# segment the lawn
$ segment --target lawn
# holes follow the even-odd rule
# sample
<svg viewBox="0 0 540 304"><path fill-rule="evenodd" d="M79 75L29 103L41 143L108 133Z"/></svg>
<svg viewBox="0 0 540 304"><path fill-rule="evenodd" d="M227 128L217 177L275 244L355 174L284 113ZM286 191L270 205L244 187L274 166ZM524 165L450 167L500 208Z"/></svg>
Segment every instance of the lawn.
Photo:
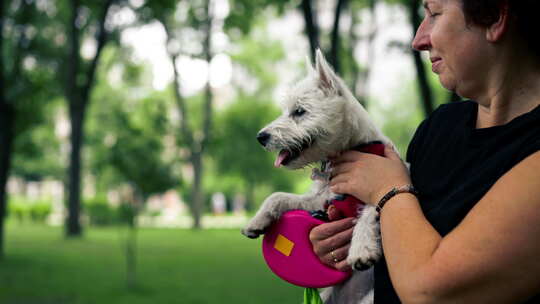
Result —
<svg viewBox="0 0 540 304"><path fill-rule="evenodd" d="M190 304L233 303L262 304L266 303L297 304L302 301L302 289L285 283L271 273L264 263L260 250L260 240L249 240L242 236L238 230L207 230L199 231L168 229L140 229L138 241L138 289L127 290L125 275L125 258L123 246L125 231L119 228L95 228L86 230L82 240L65 240L61 228L25 224L10 223L7 227L6 240L7 257L0 265L0 304L111 304L115 303Z"/></svg>

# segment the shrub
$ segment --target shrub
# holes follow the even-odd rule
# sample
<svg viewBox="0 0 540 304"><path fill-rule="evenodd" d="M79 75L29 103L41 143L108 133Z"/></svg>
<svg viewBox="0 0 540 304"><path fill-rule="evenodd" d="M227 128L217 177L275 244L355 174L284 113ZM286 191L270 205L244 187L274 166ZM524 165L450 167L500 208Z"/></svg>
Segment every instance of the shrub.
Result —
<svg viewBox="0 0 540 304"><path fill-rule="evenodd" d="M91 225L100 226L104 226L116 224L118 221L117 211L116 208L108 204L107 200L97 197L95 198L84 202L84 211L88 217Z"/></svg>
<svg viewBox="0 0 540 304"><path fill-rule="evenodd" d="M17 221L22 222L26 219L29 218L30 209L27 203L23 203L18 201L10 201L9 205L8 216L13 216Z"/></svg>
<svg viewBox="0 0 540 304"><path fill-rule="evenodd" d="M51 204L47 202L43 201L39 201L29 205L29 215L31 220L38 223L44 223L51 212L52 211Z"/></svg>
<svg viewBox="0 0 540 304"><path fill-rule="evenodd" d="M119 219L122 224L126 224L130 226L134 226L135 222L135 218L137 214L137 210L135 206L129 203L123 203L119 205L118 209L118 213Z"/></svg>
<svg viewBox="0 0 540 304"><path fill-rule="evenodd" d="M13 216L17 221L22 222L29 220L34 222L41 223L45 222L47 218L50 214L52 210L51 204L50 200L28 200L23 197L14 196L10 198L8 205L8 216Z"/></svg>

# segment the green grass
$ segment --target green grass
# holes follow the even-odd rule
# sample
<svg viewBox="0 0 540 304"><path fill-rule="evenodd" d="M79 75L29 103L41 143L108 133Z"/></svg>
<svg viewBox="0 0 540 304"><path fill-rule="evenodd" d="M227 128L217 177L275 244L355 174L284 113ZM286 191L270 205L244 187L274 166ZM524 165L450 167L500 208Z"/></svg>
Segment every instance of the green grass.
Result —
<svg viewBox="0 0 540 304"><path fill-rule="evenodd" d="M95 304L124 303L128 304L150 303L155 304L236 303L240 304L289 303L300 303L302 299L302 289L281 281L265 265L260 249L260 240L248 240L236 230L207 230L201 231L153 229L140 229L138 237L137 289L131 290L127 289L125 274L125 258L123 244L125 231L118 228L87 229L82 240L64 240L62 228L11 223L7 226L6 241L6 259L0 263L0 304Z"/></svg>

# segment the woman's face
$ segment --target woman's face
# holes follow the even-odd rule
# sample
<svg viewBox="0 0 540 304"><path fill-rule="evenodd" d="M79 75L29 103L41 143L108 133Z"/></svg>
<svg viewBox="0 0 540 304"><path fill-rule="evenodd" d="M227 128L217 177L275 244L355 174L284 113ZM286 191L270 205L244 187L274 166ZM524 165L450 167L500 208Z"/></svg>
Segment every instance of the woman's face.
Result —
<svg viewBox="0 0 540 304"><path fill-rule="evenodd" d="M432 64L432 71L439 75L440 82L446 88L457 93L462 96L471 98L480 90L484 89L482 80L486 77L490 62L489 55L489 44L486 39L485 29L466 23L462 7L461 0L424 0L425 17L420 26L413 41L413 48L420 51L429 51L430 60Z"/></svg>

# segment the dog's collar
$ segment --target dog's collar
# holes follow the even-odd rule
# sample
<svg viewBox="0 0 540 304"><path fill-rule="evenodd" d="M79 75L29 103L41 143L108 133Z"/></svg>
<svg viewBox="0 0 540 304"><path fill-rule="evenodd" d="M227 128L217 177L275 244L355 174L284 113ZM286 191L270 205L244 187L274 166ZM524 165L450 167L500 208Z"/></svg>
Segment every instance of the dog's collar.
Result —
<svg viewBox="0 0 540 304"><path fill-rule="evenodd" d="M349 149L352 150L384 156L384 144L380 141L373 141L371 142L359 144ZM319 168L313 168L312 173L311 180L320 180L328 182L330 178L330 174L329 169L330 163L327 159L321 162L321 166L319 170Z"/></svg>
<svg viewBox="0 0 540 304"><path fill-rule="evenodd" d="M351 150L353 150L361 152L370 153L380 155L384 155L384 144L380 141L373 141L367 143L359 144L351 148Z"/></svg>

